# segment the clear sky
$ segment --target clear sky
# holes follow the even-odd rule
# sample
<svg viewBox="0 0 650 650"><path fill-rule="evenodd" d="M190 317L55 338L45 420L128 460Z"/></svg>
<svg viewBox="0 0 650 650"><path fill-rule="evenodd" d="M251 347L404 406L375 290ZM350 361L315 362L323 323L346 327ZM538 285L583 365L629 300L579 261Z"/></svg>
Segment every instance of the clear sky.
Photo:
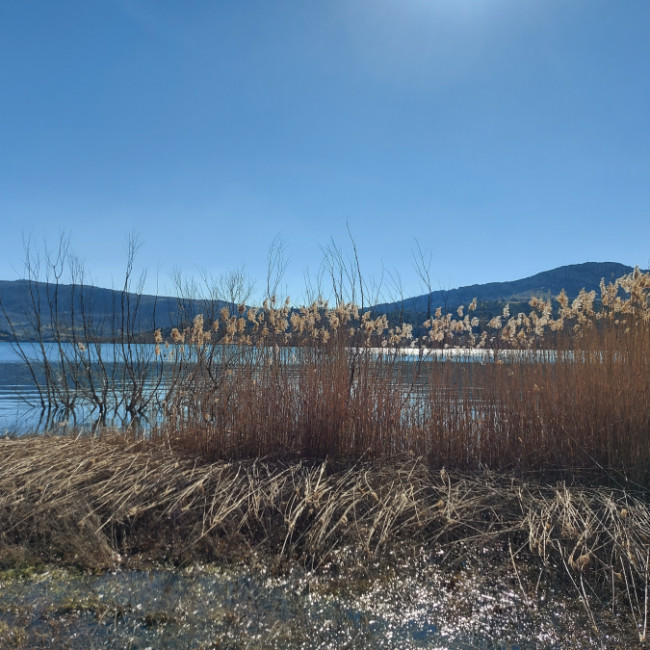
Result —
<svg viewBox="0 0 650 650"><path fill-rule="evenodd" d="M379 283L383 268L401 283L405 296L424 293L411 263L414 246L432 254L431 277L435 289L520 278L567 263L613 261L648 267L650 249L650 1L637 0L0 0L0 280L22 275L22 238L31 237L36 248L66 232L95 285L121 285L126 238L133 231L141 238L137 267L148 271L146 289L169 293L175 269L185 277L217 276L242 266L264 292L268 249L279 236L289 261L283 285L295 303L304 299L305 273L317 276L325 247L333 240L349 254L348 227L357 244L363 275Z"/></svg>

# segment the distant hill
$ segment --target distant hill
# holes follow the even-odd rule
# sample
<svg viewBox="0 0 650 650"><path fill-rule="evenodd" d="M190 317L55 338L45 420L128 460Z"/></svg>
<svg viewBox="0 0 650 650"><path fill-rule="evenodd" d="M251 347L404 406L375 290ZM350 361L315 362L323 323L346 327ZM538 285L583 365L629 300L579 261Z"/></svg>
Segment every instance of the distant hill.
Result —
<svg viewBox="0 0 650 650"><path fill-rule="evenodd" d="M230 304L222 301L209 301L131 293L91 286L67 285L17 280L13 281L0 281L0 340L12 340L11 325L15 328L21 338L32 338L35 313L39 312L45 339L54 336L51 315L56 310L58 324L64 337L72 331L73 323L78 330L86 325L100 338L109 337L121 331L129 330L134 333L151 333L155 327L169 328L190 323L197 312L215 318L220 309ZM33 309L34 305L40 305L38 310Z"/></svg>
<svg viewBox="0 0 650 650"><path fill-rule="evenodd" d="M543 297L555 297L564 289L570 298L575 297L581 289L598 291L601 279L610 282L633 271L633 267L613 262L588 262L581 264L568 265L542 272L526 278L507 282L496 282L472 285L444 291L436 291L400 301L375 305L373 311L390 314L404 313L412 315L426 314L429 308L433 310L440 306L445 311L455 310L461 305L467 305L476 297L479 304L487 315L497 313L506 304L517 305L528 302L532 296Z"/></svg>
<svg viewBox="0 0 650 650"><path fill-rule="evenodd" d="M22 338L31 338L30 329L34 315L33 304L40 304L40 315L47 338L53 336L50 316L52 307L57 310L61 336L67 336L72 330L73 323L77 328L82 328L85 318L99 337L107 337L126 328L127 324L122 318L123 309L132 316L127 328L132 332L149 336L155 327L169 328L190 323L196 314L203 313L208 319L215 318L223 306L233 307L231 303L129 293L91 286L54 285L46 283L18 280L14 281L0 281L0 302L6 314L0 308L0 340L12 340L11 329L7 317ZM478 318L488 318L500 312L506 303L511 305L511 311L527 310L526 304L533 295L541 297L555 297L563 288L571 299L582 289L598 291L601 277L608 283L632 271L633 267L611 262L589 263L564 266L515 281L479 284L407 298L401 301L376 305L371 308L374 313L387 313L391 320L410 322L417 328L428 316L428 311L441 307L446 311L456 310L459 305L468 305L476 296L479 307L477 311Z"/></svg>

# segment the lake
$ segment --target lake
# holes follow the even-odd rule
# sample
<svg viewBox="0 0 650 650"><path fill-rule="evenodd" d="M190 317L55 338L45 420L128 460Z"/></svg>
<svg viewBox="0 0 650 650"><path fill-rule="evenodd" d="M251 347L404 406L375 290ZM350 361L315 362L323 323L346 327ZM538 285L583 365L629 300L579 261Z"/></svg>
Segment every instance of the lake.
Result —
<svg viewBox="0 0 650 650"><path fill-rule="evenodd" d="M59 346L53 343L45 344L42 350L34 343L21 343L22 352L11 343L1 342L0 347L0 433L13 432L19 433L31 430L60 430L71 424L76 426L96 423L100 413L97 402L93 403L92 396L104 391L105 402L111 406L103 416L103 425L122 426L136 416L144 420L152 416L150 407L164 399L165 392L170 384L174 366L172 355L176 348L156 350L155 344L140 344L129 346L108 343L93 345L82 349L70 343ZM395 358L404 369L403 374L409 383L413 363L436 361L487 364L494 362L494 352L490 350L469 350L457 348L422 351L416 348L403 348L395 352L377 348L368 351L378 359L387 354L397 354ZM40 393L35 381L45 385L41 362L35 362L31 369L23 357L42 360L44 354L52 366L52 371L61 377L61 354L65 357L68 368L76 365L82 378L78 382L85 390L77 391L66 388L56 399L61 403L74 402L74 409L59 408L49 412L43 409L42 399L52 404L45 391ZM530 361L556 361L555 351L499 350L498 359L506 362L523 360ZM300 365L303 352L300 348L272 348L257 350L253 347L244 349L247 355L263 354L276 355L284 366ZM211 352L217 365L230 366L240 358L243 349L233 346L216 346ZM128 414L124 395L140 387L144 388L143 410ZM184 352L185 368L192 366L194 352L188 347ZM136 370L137 377L132 376L127 370L129 365ZM88 387L89 382L95 381L95 385ZM85 368L93 368L88 374Z"/></svg>

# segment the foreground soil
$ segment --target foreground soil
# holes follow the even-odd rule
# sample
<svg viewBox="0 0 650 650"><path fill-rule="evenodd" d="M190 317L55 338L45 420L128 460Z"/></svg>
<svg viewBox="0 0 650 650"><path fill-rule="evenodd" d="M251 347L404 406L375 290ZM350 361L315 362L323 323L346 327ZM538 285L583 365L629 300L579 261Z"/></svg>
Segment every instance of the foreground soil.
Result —
<svg viewBox="0 0 650 650"><path fill-rule="evenodd" d="M269 571L265 564L221 565L217 564L83 573L58 567L0 573L0 647L39 648L299 648L626 648L635 647L633 635L606 610L594 614L598 627L594 628L590 614L570 590L539 579L531 567L520 567L519 577L512 574L512 566L488 552L468 552L459 563L423 555L341 569L332 564L314 572L297 565L280 572ZM333 559L346 559L344 550Z"/></svg>

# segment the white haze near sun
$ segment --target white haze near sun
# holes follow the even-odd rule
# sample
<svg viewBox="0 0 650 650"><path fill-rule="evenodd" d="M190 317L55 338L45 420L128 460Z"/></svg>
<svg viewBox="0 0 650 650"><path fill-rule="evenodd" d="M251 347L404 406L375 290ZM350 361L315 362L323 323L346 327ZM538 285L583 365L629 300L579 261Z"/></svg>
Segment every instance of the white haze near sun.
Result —
<svg viewBox="0 0 650 650"><path fill-rule="evenodd" d="M343 8L348 32L357 54L369 72L384 81L400 85L414 85L456 81L486 65L498 52L503 39L516 38L521 28L529 28L544 18L544 2L536 0L363 0L349 3Z"/></svg>

